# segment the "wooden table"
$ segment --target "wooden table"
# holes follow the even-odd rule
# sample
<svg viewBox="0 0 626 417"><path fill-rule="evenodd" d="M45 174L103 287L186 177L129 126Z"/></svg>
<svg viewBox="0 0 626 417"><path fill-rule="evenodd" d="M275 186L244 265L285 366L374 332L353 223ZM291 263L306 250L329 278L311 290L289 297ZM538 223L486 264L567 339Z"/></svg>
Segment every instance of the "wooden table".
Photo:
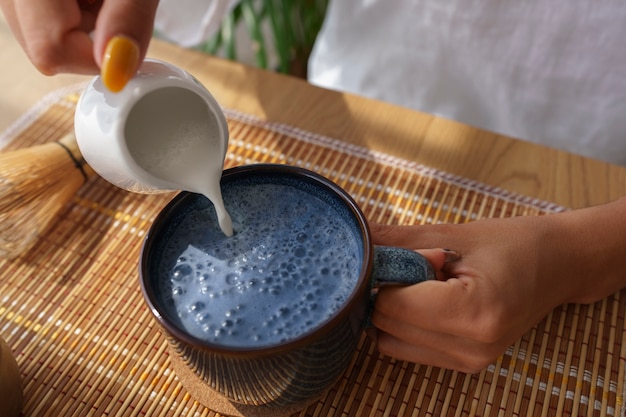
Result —
<svg viewBox="0 0 626 417"><path fill-rule="evenodd" d="M213 415L183 393L169 370L164 343L141 303L134 276L141 236L164 200L152 200L123 195L100 183L78 196L72 207L42 244L50 260L40 265L36 254L1 265L0 286L14 296L0 304L0 326L8 330L8 336L27 382L26 393L41 399L28 404L27 415L157 415ZM308 147L356 145L358 152L378 152L393 157L421 175L424 166L446 175L436 177L445 180L450 173L455 179L448 188L470 181L569 208L601 204L621 197L626 189L626 169L476 129L472 127L373 100L312 87L303 80L251 68L156 41L151 46L148 56L170 61L194 74L228 110L235 132L235 145L247 154L245 139L270 132L271 139L290 140L290 133L301 139L311 133L317 135ZM589 413L609 405L609 416L622 406L623 356L619 356L624 324L624 307L619 295L591 307L574 306L557 310L483 374L473 377L378 358L367 342L354 361L359 361L334 394L301 416L349 415L395 415L417 406L421 415L439 415L438 411L458 400L457 415L533 413L525 408L530 402L536 413L586 408ZM0 132L4 131L51 91L85 81L87 77L68 75L47 77L37 73L11 35L4 20L0 19ZM579 339L576 326L584 332L606 318L610 335L584 333L582 348L557 329ZM617 356L599 369L593 368L599 353L605 358L608 340L616 346L608 349ZM504 212L522 200L507 195L493 204ZM143 349L143 362L136 366L123 350ZM399 383L373 393L366 380L379 385L391 379ZM366 204L380 197L374 183L362 201ZM580 391L601 392L592 405ZM113 252L114 261L99 256ZM593 369L582 377L585 363ZM286 163L300 157L284 155ZM384 170L365 157L358 163L371 163ZM375 200L372 211L385 201ZM35 282L46 282L41 291ZM556 388L568 391L560 396ZM84 243L92 233L97 237ZM40 341L35 347L28 339ZM121 274L114 282L111 274ZM91 291L94 299L84 296Z"/></svg>

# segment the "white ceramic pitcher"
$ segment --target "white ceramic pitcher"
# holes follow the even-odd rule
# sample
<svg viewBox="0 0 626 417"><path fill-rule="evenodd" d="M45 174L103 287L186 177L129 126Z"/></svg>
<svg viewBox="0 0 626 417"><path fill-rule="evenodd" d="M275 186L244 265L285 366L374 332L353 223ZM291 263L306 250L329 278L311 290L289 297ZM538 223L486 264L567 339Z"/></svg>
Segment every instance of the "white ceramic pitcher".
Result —
<svg viewBox="0 0 626 417"><path fill-rule="evenodd" d="M204 167L204 175L209 169L214 177L220 178L228 143L228 127L222 111L218 103L202 84L187 72L168 63L147 58L137 73L120 92L114 93L105 88L100 77L96 77L89 83L79 99L75 114L75 134L80 151L87 162L100 176L117 186L133 192L150 193L172 190L183 190L207 194L206 179L197 177L198 166Z"/></svg>

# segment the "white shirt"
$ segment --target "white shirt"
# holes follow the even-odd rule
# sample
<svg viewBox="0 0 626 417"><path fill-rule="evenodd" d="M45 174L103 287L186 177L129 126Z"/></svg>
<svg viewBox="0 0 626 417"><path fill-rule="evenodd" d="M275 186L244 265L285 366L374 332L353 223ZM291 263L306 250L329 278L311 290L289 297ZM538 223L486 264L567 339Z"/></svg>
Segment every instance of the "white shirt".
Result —
<svg viewBox="0 0 626 417"><path fill-rule="evenodd" d="M626 3L614 0L331 0L325 22L309 62L309 79L313 84L387 101L514 137L620 164L626 165Z"/></svg>

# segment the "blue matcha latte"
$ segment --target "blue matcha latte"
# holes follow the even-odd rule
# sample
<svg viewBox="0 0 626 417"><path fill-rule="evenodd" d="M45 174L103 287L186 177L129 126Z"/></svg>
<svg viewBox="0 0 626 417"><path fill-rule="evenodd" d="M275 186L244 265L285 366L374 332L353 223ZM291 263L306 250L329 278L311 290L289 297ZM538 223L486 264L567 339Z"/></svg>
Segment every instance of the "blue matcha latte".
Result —
<svg viewBox="0 0 626 417"><path fill-rule="evenodd" d="M285 184L231 182L223 190L225 204L232 218L235 232L234 237L225 237L218 226L213 205L199 205L185 213L169 236L163 250L159 267L158 288L167 314L183 329L195 337L225 347L259 347L275 345L298 337L318 327L340 309L354 289L361 270L362 244L354 225L346 221L346 209L340 209L307 191Z"/></svg>

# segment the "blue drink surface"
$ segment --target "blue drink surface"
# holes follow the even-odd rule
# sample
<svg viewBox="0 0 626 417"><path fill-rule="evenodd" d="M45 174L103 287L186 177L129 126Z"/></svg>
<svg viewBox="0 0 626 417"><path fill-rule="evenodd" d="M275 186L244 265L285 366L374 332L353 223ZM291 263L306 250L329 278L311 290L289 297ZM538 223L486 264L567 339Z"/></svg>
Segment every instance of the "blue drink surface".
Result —
<svg viewBox="0 0 626 417"><path fill-rule="evenodd" d="M223 189L224 202L233 220L234 237L226 237L219 228L213 206L208 204L191 209L178 219L163 248L159 265L158 287L165 312L181 328L196 338L225 347L266 347L292 340L312 331L328 320L339 310L354 291L362 266L362 243L354 226L337 207L304 190L284 184L261 183L249 184L233 182Z"/></svg>

